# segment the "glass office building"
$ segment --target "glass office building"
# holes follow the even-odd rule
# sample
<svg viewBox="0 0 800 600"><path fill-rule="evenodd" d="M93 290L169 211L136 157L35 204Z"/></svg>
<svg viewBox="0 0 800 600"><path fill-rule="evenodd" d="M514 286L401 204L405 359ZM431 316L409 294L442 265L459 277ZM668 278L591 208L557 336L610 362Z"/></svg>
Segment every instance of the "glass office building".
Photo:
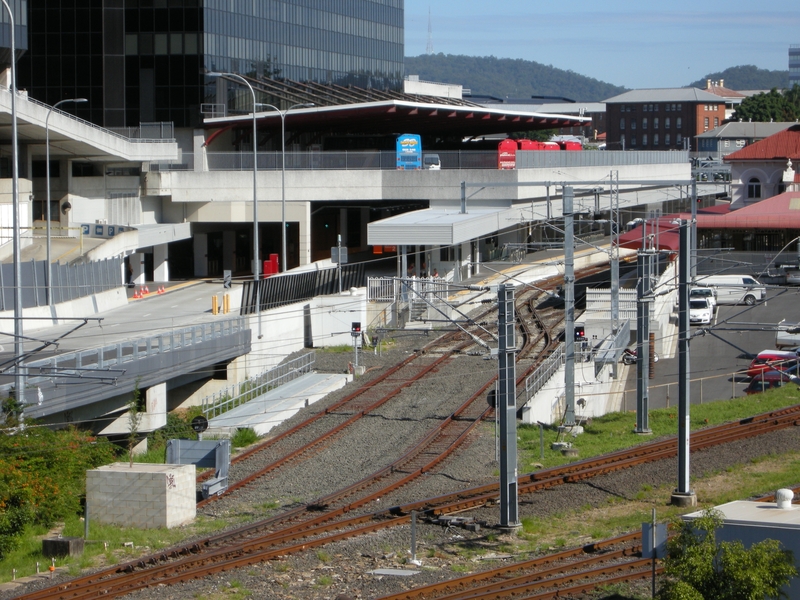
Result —
<svg viewBox="0 0 800 600"><path fill-rule="evenodd" d="M402 87L404 48L404 0L36 0L28 5L29 50L19 62L19 86L27 88L31 96L52 105L63 98L86 97L90 102L74 107L78 115L105 127L138 126L139 122L172 121L178 128L198 124L202 102L215 101L217 84L201 74L206 71L228 71L252 76L397 89Z"/></svg>
<svg viewBox="0 0 800 600"><path fill-rule="evenodd" d="M28 49L28 32L27 28L28 10L28 0L7 0L9 7L13 12L15 28L15 47L17 59ZM4 6L0 6L0 65L4 68L10 66L10 48L11 44L10 27L10 22L8 12Z"/></svg>

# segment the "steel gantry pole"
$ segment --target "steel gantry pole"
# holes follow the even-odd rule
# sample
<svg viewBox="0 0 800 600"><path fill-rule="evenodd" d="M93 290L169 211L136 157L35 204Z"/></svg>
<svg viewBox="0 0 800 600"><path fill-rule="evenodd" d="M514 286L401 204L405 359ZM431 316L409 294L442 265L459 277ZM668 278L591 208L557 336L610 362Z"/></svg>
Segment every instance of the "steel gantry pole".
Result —
<svg viewBox="0 0 800 600"><path fill-rule="evenodd" d="M49 119L53 110L66 103L84 103L88 101L86 98L74 98L72 99L64 99L54 104L48 111L46 119L46 226L46 293L48 306L52 307L53 303L51 265L51 192L50 167Z"/></svg>
<svg viewBox="0 0 800 600"><path fill-rule="evenodd" d="M516 386L515 363L516 357L514 293L514 285L502 284L498 288L498 309L499 313L498 332L498 390L496 402L496 410L499 418L500 432L500 501L501 507L500 524L501 528L518 528L520 525L518 513L516 407Z"/></svg>

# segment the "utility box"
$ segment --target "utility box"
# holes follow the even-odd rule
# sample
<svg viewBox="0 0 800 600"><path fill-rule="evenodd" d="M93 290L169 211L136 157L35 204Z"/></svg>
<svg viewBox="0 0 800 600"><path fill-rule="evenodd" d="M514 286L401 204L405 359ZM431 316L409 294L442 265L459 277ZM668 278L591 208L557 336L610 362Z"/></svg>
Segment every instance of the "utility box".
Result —
<svg viewBox="0 0 800 600"><path fill-rule="evenodd" d="M80 537L60 537L58 538L47 538L42 540L42 552L45 557L51 558L66 557L64 556L78 557L82 555L84 550L84 539Z"/></svg>
<svg viewBox="0 0 800 600"><path fill-rule="evenodd" d="M194 465L135 464L131 467L128 463L115 463L87 471L86 491L89 522L94 522L146 529L157 528L171 528L191 522L196 516L196 469Z"/></svg>

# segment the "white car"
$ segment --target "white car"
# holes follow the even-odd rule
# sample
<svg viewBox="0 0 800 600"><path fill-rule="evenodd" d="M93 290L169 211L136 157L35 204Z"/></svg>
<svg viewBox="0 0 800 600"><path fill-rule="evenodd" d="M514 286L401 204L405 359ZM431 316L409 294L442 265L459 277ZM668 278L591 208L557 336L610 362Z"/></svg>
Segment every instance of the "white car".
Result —
<svg viewBox="0 0 800 600"><path fill-rule="evenodd" d="M690 324L707 324L711 323L713 316L713 309L707 298L691 299L689 303L689 316Z"/></svg>
<svg viewBox="0 0 800 600"><path fill-rule="evenodd" d="M689 300L701 299L706 298L711 306L712 310L716 307L717 303L716 295L715 291L711 288L703 287L695 287L690 289L689 294Z"/></svg>

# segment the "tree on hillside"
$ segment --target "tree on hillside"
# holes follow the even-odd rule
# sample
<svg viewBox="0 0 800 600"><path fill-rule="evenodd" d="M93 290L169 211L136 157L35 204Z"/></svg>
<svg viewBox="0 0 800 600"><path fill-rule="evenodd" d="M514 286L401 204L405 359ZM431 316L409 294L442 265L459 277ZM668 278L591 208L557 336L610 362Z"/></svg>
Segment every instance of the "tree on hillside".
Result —
<svg viewBox="0 0 800 600"><path fill-rule="evenodd" d="M722 524L722 515L718 510L710 509L693 521L676 523L678 534L669 541L668 555L664 563L666 578L657 595L660 600L750 600L775 599L785 597L782 589L797 572L791 552L782 549L780 543L775 540L765 540L745 549L741 541L727 542L716 542L715 532Z"/></svg>
<svg viewBox="0 0 800 600"><path fill-rule="evenodd" d="M414 74L427 81L459 84L471 91L473 95L488 95L500 98L528 99L534 96L564 97L583 102L590 101L600 101L623 92L625 88L606 83L574 72L527 60L499 58L494 56L480 57L438 54L405 57L405 74Z"/></svg>
<svg viewBox="0 0 800 600"><path fill-rule="evenodd" d="M715 82L724 81L724 87L734 90L768 90L774 88L783 89L789 80L789 70L772 70L762 69L752 65L744 65L729 68L719 72L711 73L700 79L689 84L688 87L693 87L704 89L709 79Z"/></svg>
<svg viewBox="0 0 800 600"><path fill-rule="evenodd" d="M796 83L792 89L780 93L775 87L768 93L760 93L745 99L736 110L733 116L734 120L765 122L773 121L780 122L796 121L800 116L800 87Z"/></svg>

